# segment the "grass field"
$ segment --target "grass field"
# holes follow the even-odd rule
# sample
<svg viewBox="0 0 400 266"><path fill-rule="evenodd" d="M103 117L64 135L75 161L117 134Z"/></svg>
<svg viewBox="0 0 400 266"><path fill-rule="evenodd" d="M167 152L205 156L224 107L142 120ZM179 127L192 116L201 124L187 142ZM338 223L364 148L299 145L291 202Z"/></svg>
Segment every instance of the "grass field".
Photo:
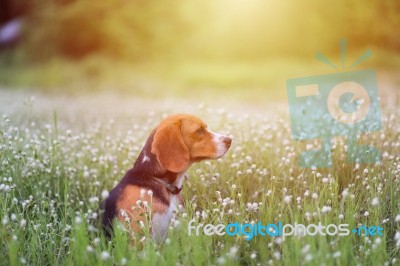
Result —
<svg viewBox="0 0 400 266"><path fill-rule="evenodd" d="M283 103L252 104L238 101L224 101L223 109L218 98L206 104L193 100L166 99L154 100L103 93L65 96L58 96L22 91L0 90L0 221L0 265L220 265L399 265L400 253L400 109L394 104L382 104L383 128L381 132L374 133L363 140L380 148L383 160L380 165L347 164L344 138L335 138L334 167L327 169L302 169L297 166L296 156L305 148L305 143L299 143L291 139L287 106ZM172 223L169 236L163 244L156 244L148 236L148 231L135 237L142 247L130 247L127 233L117 228L114 238L107 242L95 221L99 215L98 206L107 194L133 164L151 130L164 116L178 112L197 114L215 131L231 134L235 141L226 156L216 161L203 162L192 166L189 171L190 178L184 185L185 208ZM382 237L347 236L318 236L288 237L283 241L282 237L258 236L247 242L243 237L217 236L188 236L188 222L195 217L199 223L226 224L233 222L294 223L336 224L347 223L351 227L379 225L385 229Z"/></svg>

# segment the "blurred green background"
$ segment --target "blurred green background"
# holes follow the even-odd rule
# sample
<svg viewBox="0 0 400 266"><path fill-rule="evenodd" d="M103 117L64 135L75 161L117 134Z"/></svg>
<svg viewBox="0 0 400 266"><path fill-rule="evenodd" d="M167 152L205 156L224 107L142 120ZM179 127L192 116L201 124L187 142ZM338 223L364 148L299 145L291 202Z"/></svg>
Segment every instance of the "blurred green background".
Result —
<svg viewBox="0 0 400 266"><path fill-rule="evenodd" d="M315 52L321 51L335 63L340 63L338 41L343 38L348 39L347 66L354 62L366 49L371 48L374 53L373 58L361 64L360 68L374 68L378 70L378 77L389 87L398 87L400 82L397 77L400 64L400 36L398 32L400 25L400 2L393 0L384 1L376 0L367 1L355 0L322 1L318 0L301 1L231 0L205 1L197 0L184 1L180 0L117 0L99 1L77 0L2 0L0 5L0 24L3 30L12 20L19 26L15 37L0 43L0 86L4 88L25 88L68 93L87 91L111 90L146 97L163 96L184 97L207 97L221 95L257 101L262 94L276 100L284 98L285 82L288 78L332 73L337 71L314 59Z"/></svg>

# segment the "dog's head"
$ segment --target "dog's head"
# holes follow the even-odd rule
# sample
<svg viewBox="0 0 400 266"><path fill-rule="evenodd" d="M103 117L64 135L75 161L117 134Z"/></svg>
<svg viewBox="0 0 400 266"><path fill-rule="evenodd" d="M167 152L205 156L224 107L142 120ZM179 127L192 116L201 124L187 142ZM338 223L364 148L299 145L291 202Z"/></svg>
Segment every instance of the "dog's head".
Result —
<svg viewBox="0 0 400 266"><path fill-rule="evenodd" d="M151 147L151 152L156 156L159 163L162 167L172 172L178 173L183 172L189 167L190 163L207 159L215 159L224 155L228 150L233 140L227 136L215 133L209 130L204 122L200 119L191 115L182 114L171 116L162 121L155 130L153 141Z"/></svg>

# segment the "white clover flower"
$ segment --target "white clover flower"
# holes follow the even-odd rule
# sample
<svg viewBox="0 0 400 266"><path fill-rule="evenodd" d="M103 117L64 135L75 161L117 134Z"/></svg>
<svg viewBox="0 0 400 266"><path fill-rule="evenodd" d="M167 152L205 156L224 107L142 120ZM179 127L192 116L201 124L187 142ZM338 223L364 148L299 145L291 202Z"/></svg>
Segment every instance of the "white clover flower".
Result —
<svg viewBox="0 0 400 266"><path fill-rule="evenodd" d="M105 261L109 259L110 258L110 254L106 251L104 251L102 252L100 258L101 256L101 260Z"/></svg>
<svg viewBox="0 0 400 266"><path fill-rule="evenodd" d="M310 245L308 244L304 245L304 247L302 248L302 252L303 254L307 254L308 253L310 249Z"/></svg>
<svg viewBox="0 0 400 266"><path fill-rule="evenodd" d="M106 198L108 198L109 194L110 193L106 190L104 190L101 192L101 196L104 201Z"/></svg>
<svg viewBox="0 0 400 266"><path fill-rule="evenodd" d="M152 190L148 190L147 193L151 198L153 195L153 191Z"/></svg>
<svg viewBox="0 0 400 266"><path fill-rule="evenodd" d="M83 172L83 177L85 178L89 178L90 174L90 172L86 170L86 171Z"/></svg>
<svg viewBox="0 0 400 266"><path fill-rule="evenodd" d="M19 262L20 260L20 263L24 265L25 264L27 263L26 259L24 257L20 257Z"/></svg>
<svg viewBox="0 0 400 266"><path fill-rule="evenodd" d="M396 222L400 222L400 214L397 214L394 220Z"/></svg>
<svg viewBox="0 0 400 266"><path fill-rule="evenodd" d="M99 198L97 197L90 197L89 199L89 203L93 204L94 203L98 202L99 200Z"/></svg>
<svg viewBox="0 0 400 266"><path fill-rule="evenodd" d="M218 257L217 260L217 264L222 265L224 265L226 263L226 259L223 257Z"/></svg>
<svg viewBox="0 0 400 266"><path fill-rule="evenodd" d="M80 216L76 216L78 217L75 217L75 223L77 224L81 224L82 222L82 218Z"/></svg>
<svg viewBox="0 0 400 266"><path fill-rule="evenodd" d="M332 256L333 258L337 258L341 256L341 252L339 251L335 252Z"/></svg>
<svg viewBox="0 0 400 266"><path fill-rule="evenodd" d="M96 237L93 241L93 244L96 246L100 244L100 238Z"/></svg>
<svg viewBox="0 0 400 266"><path fill-rule="evenodd" d="M20 227L23 228L26 226L27 222L25 219L22 219L20 222Z"/></svg>
<svg viewBox="0 0 400 266"><path fill-rule="evenodd" d="M144 223L141 219L139 222L139 226L142 228L145 228L145 224Z"/></svg>
<svg viewBox="0 0 400 266"><path fill-rule="evenodd" d="M277 252L274 252L273 256L274 256L276 260L280 260L281 258L281 253L279 251L275 251Z"/></svg>
<svg viewBox="0 0 400 266"><path fill-rule="evenodd" d="M2 224L5 225L7 225L9 221L9 219L7 215L5 215L2 220Z"/></svg>
<svg viewBox="0 0 400 266"><path fill-rule="evenodd" d="M379 199L375 197L375 198L372 199L371 204L372 206L376 206L379 205Z"/></svg>
<svg viewBox="0 0 400 266"><path fill-rule="evenodd" d="M397 245L399 248L400 244L400 233L398 230L395 234L394 239L396 243L396 247Z"/></svg>
<svg viewBox="0 0 400 266"><path fill-rule="evenodd" d="M332 206L323 206L321 210L322 213L326 213L330 212L332 208L330 207Z"/></svg>
<svg viewBox="0 0 400 266"><path fill-rule="evenodd" d="M312 260L313 258L314 257L310 254L306 254L304 258L305 261L308 262Z"/></svg>
<svg viewBox="0 0 400 266"><path fill-rule="evenodd" d="M287 195L285 195L283 199L284 202L288 204L291 202L292 198L291 196Z"/></svg>
<svg viewBox="0 0 400 266"><path fill-rule="evenodd" d="M239 248L235 246L232 246L229 250L228 255L227 253L228 257L233 258L234 258L239 250Z"/></svg>
<svg viewBox="0 0 400 266"><path fill-rule="evenodd" d="M251 260L252 259L256 259L257 258L257 254L254 252L253 251L250 255Z"/></svg>
<svg viewBox="0 0 400 266"><path fill-rule="evenodd" d="M282 238L281 237L277 237L275 238L275 242L277 245L281 245L283 242Z"/></svg>
<svg viewBox="0 0 400 266"><path fill-rule="evenodd" d="M313 194L312 192L312 198L314 199L318 199L318 195L315 191Z"/></svg>

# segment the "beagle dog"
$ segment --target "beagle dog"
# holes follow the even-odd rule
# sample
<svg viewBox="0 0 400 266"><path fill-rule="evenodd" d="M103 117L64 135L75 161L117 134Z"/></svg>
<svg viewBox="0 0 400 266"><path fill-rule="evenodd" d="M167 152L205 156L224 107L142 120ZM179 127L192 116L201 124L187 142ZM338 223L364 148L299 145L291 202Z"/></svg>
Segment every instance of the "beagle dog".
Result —
<svg viewBox="0 0 400 266"><path fill-rule="evenodd" d="M153 239L161 241L166 237L171 220L180 205L184 205L181 193L183 180L187 177L185 173L192 163L208 159L217 159L224 155L230 147L232 139L226 136L210 131L202 120L194 116L185 114L178 114L166 118L152 131L134 165L126 174L115 188L110 192L108 197L103 204L104 208L103 225L106 235L110 236L113 218L118 218L122 223L127 222L133 231L138 232L145 221L144 208L138 208L141 202L148 202L150 210L150 228Z"/></svg>

